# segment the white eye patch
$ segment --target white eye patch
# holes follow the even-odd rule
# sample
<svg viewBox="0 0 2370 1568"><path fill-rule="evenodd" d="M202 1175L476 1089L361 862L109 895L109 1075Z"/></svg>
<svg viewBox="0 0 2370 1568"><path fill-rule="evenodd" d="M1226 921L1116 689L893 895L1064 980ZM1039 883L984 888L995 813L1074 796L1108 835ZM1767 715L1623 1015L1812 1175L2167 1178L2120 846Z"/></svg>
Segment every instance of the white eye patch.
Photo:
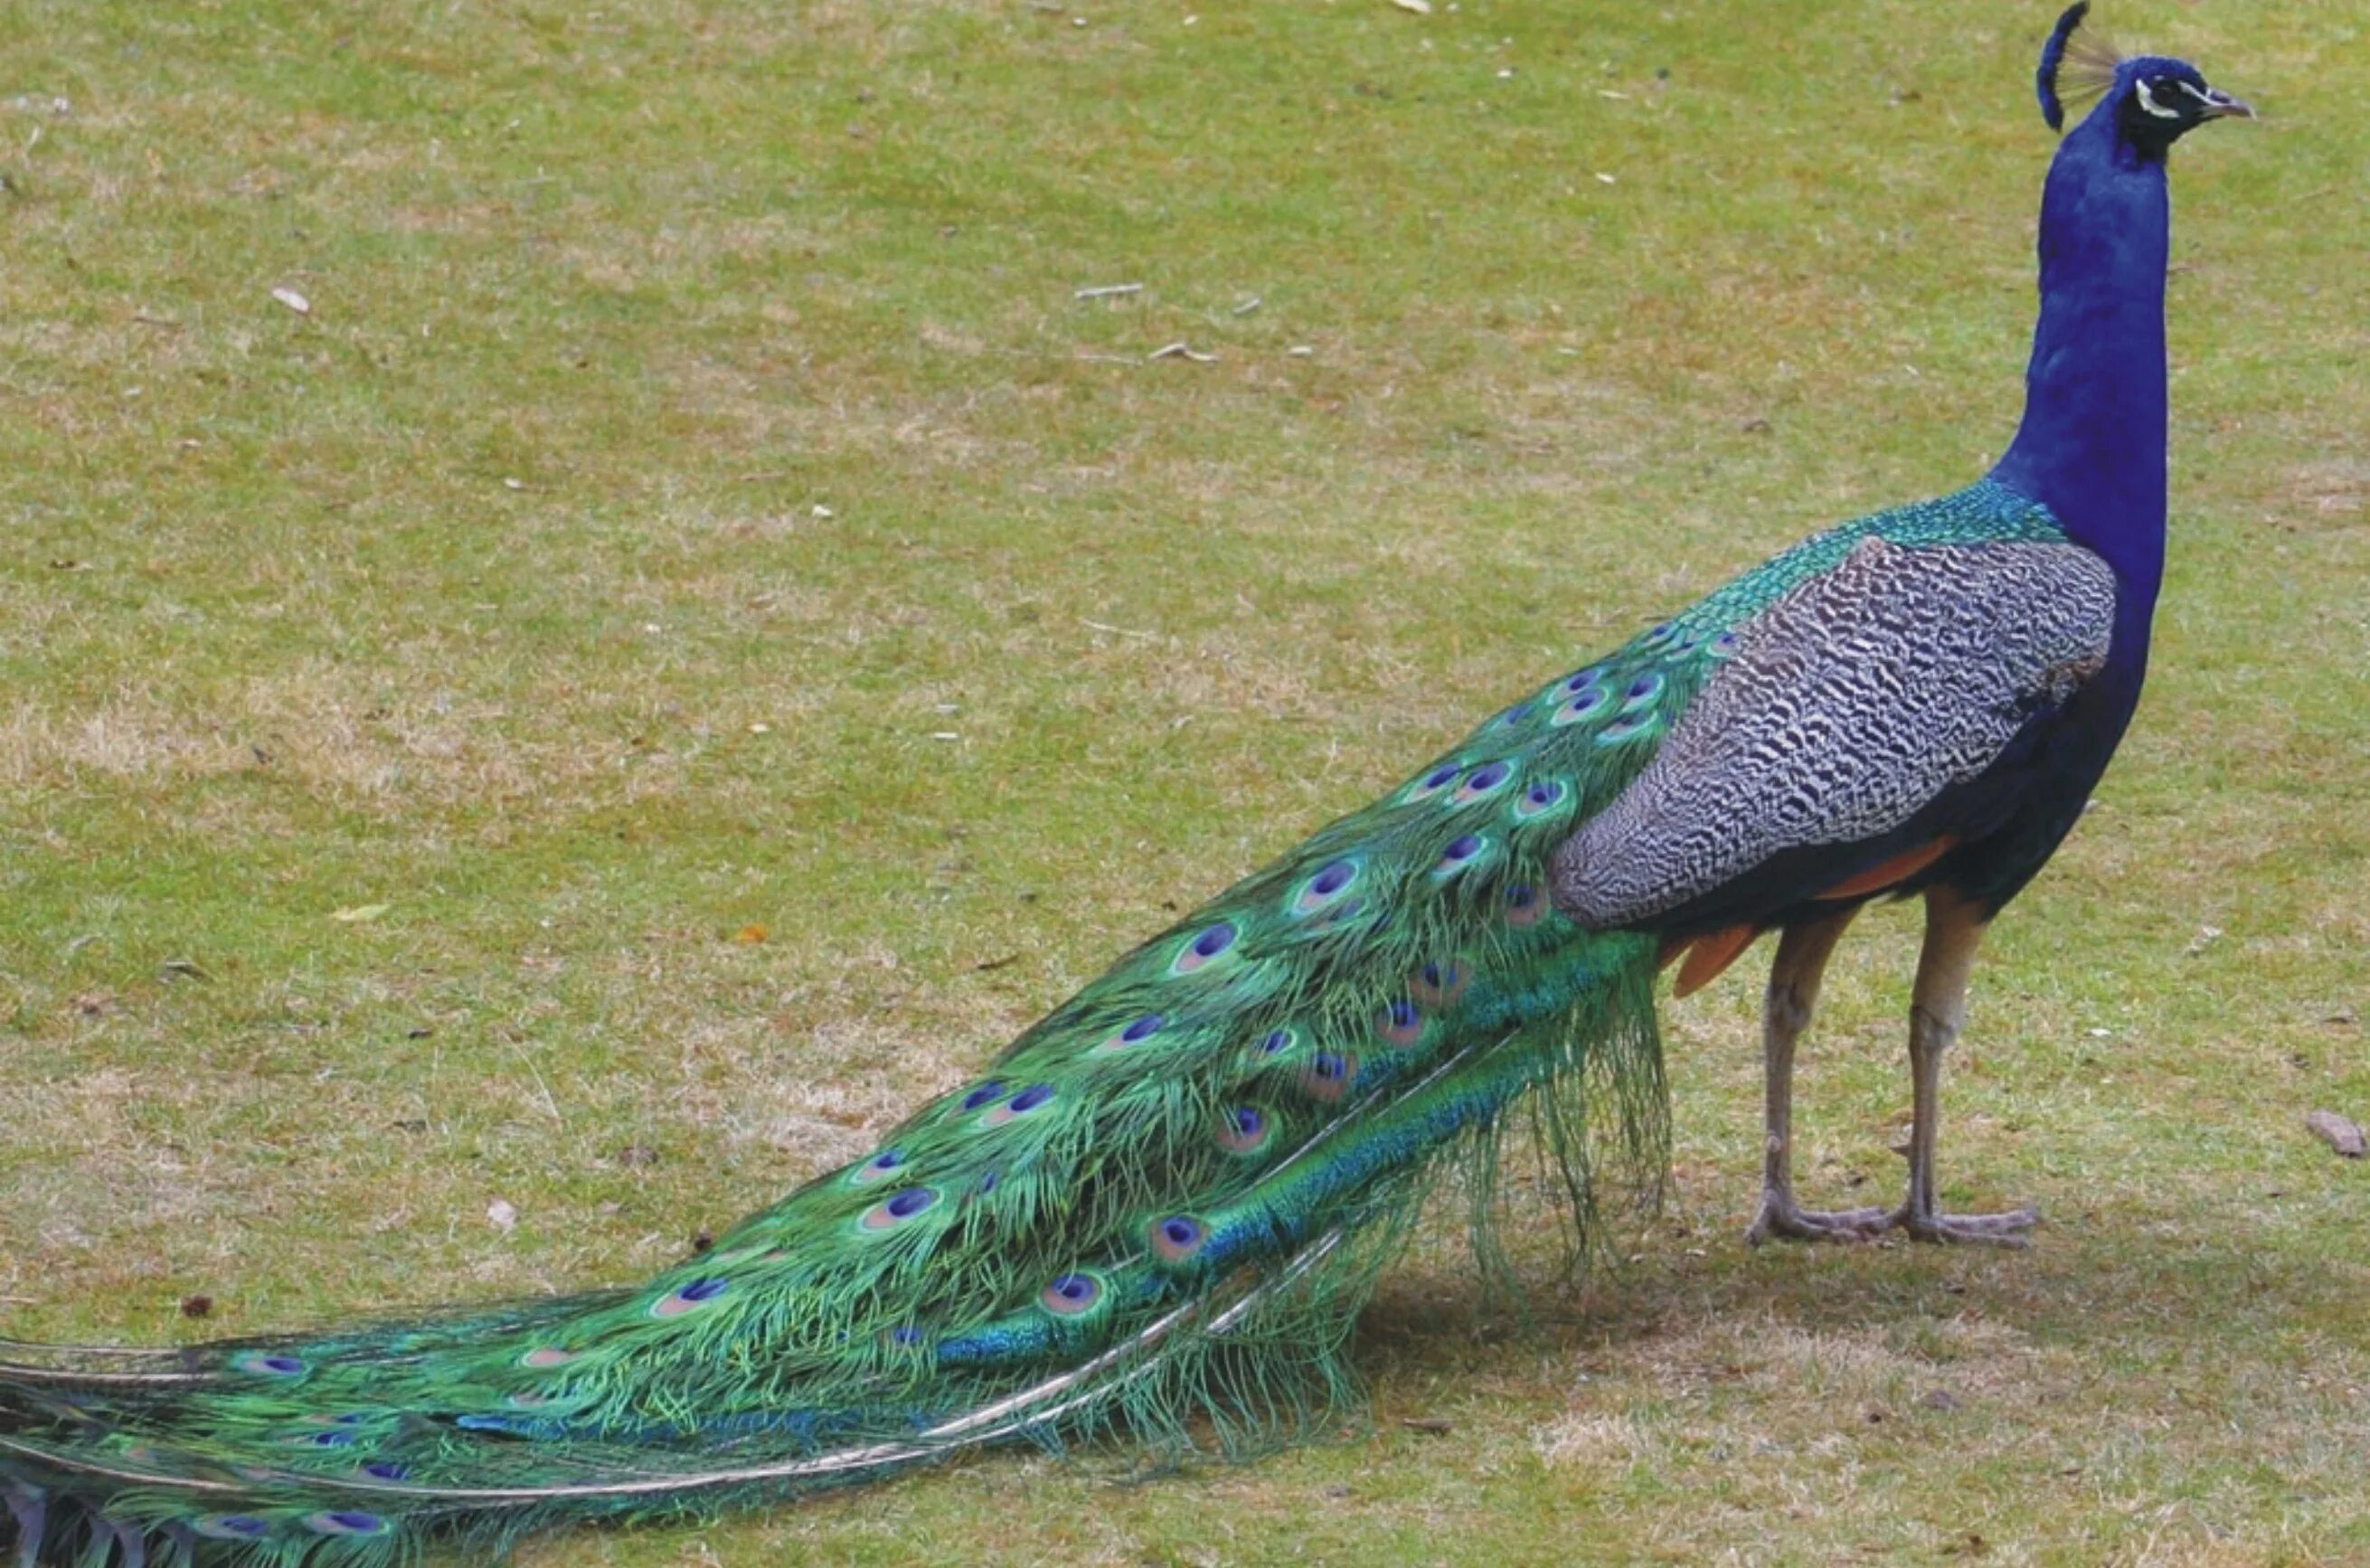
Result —
<svg viewBox="0 0 2370 1568"><path fill-rule="evenodd" d="M2144 110L2152 116L2159 118L2181 119L2181 111L2177 109L2161 107L2151 93L2147 81L2143 79L2135 82L2134 86L2137 100ZM2179 84L2187 86L2186 82Z"/></svg>

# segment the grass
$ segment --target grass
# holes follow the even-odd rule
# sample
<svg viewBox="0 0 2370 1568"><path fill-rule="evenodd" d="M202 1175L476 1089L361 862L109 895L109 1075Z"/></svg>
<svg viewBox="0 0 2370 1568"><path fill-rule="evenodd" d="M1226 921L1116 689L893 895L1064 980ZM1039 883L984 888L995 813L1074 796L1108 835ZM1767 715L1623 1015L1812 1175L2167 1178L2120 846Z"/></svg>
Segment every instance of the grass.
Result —
<svg viewBox="0 0 2370 1568"><path fill-rule="evenodd" d="M0 12L0 1105L6 1332L159 1342L416 1301L620 1280L866 1142L1144 933L1386 783L1500 701L1818 525L1972 477L2010 428L2029 320L2031 218L2049 147L2026 90L2045 10L1975 0L1798 7L1697 4L1226 6L666 3L400 6L21 2ZM2317 1106L2367 1118L2370 501L2356 186L2370 105L2351 6L2203 0L2109 17L2267 107L2266 124L2207 132L2178 158L2174 557L2149 699L2090 820L1996 932L1946 1090L1945 1201L2037 1200L2050 1224L2025 1254L1745 1250L1758 1118L1753 983L1739 977L1670 1013L1678 1144L1673 1203L1582 1289L1545 1288L1526 1335L1480 1312L1445 1222L1392 1275L1363 1332L1376 1419L1338 1443L1122 1487L1098 1469L1005 1455L794 1510L538 1547L535 1563L1923 1561L2293 1562L2370 1556L2370 1257L2362 1170L2303 1131ZM1870 918L1841 958L1802 1081L1810 1197L1892 1189L1911 919Z"/></svg>

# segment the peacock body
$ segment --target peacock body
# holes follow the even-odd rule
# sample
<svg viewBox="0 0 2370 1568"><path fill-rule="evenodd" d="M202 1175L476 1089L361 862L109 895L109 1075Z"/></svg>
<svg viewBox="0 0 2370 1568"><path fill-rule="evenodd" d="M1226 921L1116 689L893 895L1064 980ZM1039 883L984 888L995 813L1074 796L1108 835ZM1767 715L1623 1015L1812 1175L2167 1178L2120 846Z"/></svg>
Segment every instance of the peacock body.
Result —
<svg viewBox="0 0 2370 1568"><path fill-rule="evenodd" d="M2043 210L2043 299L2031 407L2044 409L2067 376L2134 375L2126 339L2097 342L2099 295L2157 337L2152 405L2146 360L2090 440L2035 415L1996 474L1955 494L1866 517L1794 547L1602 658L1520 696L1371 805L1337 821L1135 950L1012 1043L980 1077L916 1111L869 1155L741 1222L706 1253L638 1286L400 1323L152 1353L18 1346L0 1374L0 1480L22 1563L372 1563L407 1560L439 1539L477 1555L557 1522L700 1510L849 1482L1002 1439L1059 1442L1113 1426L1156 1441L1283 1431L1347 1394L1346 1333L1376 1268L1447 1154L1490 1147L1509 1107L1533 1090L1584 1204L1586 1101L1611 1107L1634 1145L1653 1151L1662 1101L1652 991L1659 964L1683 953L1682 989L1705 982L1762 930L1824 929L1872 896L1943 893L1989 918L2048 858L2111 753L2136 698L2162 537L2162 162L2138 167L2134 194L2109 200L2126 98L2166 63L2121 62L2093 117L2065 139Z"/></svg>

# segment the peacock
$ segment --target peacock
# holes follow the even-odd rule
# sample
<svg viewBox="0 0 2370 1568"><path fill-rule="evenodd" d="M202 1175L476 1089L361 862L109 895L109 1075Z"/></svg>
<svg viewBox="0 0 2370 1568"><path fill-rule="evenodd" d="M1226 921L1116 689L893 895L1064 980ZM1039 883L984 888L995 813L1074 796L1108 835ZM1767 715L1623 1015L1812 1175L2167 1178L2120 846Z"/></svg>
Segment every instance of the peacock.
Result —
<svg viewBox="0 0 2370 1568"><path fill-rule="evenodd" d="M1675 963L1678 995L1708 984L1765 932L1778 933L1766 1000L1766 1162L1753 1239L2021 1242L2034 1213L1942 1214L1934 1186L1939 1077L1981 937L2070 830L2131 719L2145 673L2167 532L2167 154L2192 128L2250 110L2180 60L2106 50L2073 6L2043 48L2036 85L2048 125L2096 97L2054 156L2040 210L2039 308L2022 422L1997 465L1965 490L1860 518L1789 548L1604 656L1519 696L1403 782L1142 944L853 1163L819 1177L642 1285L394 1321L157 1351L0 1344L0 1488L18 1564L366 1564L496 1554L527 1532L569 1523L702 1513L874 1478L985 1445L1122 1434L1156 1447L1287 1436L1356 1395L1348 1341L1357 1309L1444 1161L1464 1155L1484 1180L1517 1102L1533 1107L1585 1205L1592 1106L1652 1155L1662 1101L1654 1002L1659 970ZM1797 1203L1789 1161L1791 1061L1834 947L1864 904L1916 895L1926 908L1907 1038L1915 1106L1906 1194L1898 1207L1820 1213Z"/></svg>

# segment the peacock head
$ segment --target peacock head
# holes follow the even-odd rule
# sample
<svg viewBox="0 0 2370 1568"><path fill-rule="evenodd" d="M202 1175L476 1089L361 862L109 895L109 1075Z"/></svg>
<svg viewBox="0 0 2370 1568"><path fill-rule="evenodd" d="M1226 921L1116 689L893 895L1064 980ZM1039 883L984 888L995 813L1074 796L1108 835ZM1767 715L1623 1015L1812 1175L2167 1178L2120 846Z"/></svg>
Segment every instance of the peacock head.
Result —
<svg viewBox="0 0 2370 1568"><path fill-rule="evenodd" d="M2088 9L2088 0L2083 0L2065 10L2043 50L2036 80L2042 115L2053 129L2062 128L2066 104L2100 100L2092 118L2111 117L2119 138L2144 159L2161 160L2180 136L2210 121L2236 116L2253 119L2254 111L2241 100L2211 86L2194 65L2176 58L2154 55L2124 56L2093 33L2079 32Z"/></svg>

